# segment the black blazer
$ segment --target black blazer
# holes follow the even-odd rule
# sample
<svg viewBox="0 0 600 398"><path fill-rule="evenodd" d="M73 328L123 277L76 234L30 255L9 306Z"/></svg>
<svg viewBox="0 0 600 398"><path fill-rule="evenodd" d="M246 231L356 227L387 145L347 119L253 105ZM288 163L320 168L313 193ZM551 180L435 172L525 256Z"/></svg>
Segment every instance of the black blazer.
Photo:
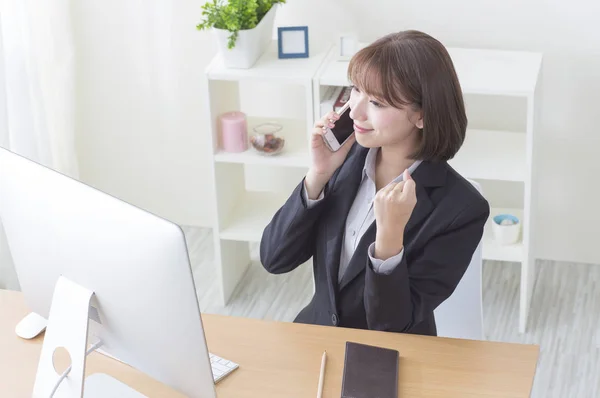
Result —
<svg viewBox="0 0 600 398"><path fill-rule="evenodd" d="M344 163L335 173L325 188L324 198L309 210L302 194L303 180L295 189L287 201L277 212L264 230L260 246L260 260L267 271L276 274L289 272L312 257L315 285L315 293L310 303L297 315L294 322L431 335L437 335L433 310L452 294L467 268L474 252L482 237L484 225L489 215L489 204L476 189L445 162L422 162L412 175L416 185L417 202L404 233L404 253L400 264L388 275L377 274L372 269L367 250L376 237L376 221L372 224L362 237L339 285L338 280L339 263L346 219L362 179L362 171L368 150L355 143Z"/></svg>

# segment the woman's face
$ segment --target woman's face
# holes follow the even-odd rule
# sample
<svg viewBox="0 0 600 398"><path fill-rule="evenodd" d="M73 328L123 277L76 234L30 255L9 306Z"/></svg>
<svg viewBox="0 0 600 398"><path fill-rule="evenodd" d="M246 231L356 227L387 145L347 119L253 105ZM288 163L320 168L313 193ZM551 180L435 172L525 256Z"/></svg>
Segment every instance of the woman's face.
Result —
<svg viewBox="0 0 600 398"><path fill-rule="evenodd" d="M357 142L362 146L367 148L406 145L413 145L418 129L423 129L423 120L420 112L416 112L408 106L401 109L393 107L378 100L361 91L361 90L353 86L350 99L350 116L354 121L355 134Z"/></svg>

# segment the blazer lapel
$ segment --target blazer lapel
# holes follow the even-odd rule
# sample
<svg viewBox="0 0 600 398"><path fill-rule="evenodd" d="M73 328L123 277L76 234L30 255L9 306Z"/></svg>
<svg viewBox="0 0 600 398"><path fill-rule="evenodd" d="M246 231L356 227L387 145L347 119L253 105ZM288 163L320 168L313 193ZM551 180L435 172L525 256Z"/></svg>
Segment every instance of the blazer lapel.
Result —
<svg viewBox="0 0 600 398"><path fill-rule="evenodd" d="M333 287L330 291L332 301L335 305L335 296L337 289L341 251L346 221L349 212L361 182L364 162L368 149L355 144L355 147L350 154L348 159L340 171L335 184L329 195L335 196L335 200L331 201L334 205L328 208L326 231L327 229L326 256L325 262L327 269L327 275L329 286Z"/></svg>
<svg viewBox="0 0 600 398"><path fill-rule="evenodd" d="M339 292L343 289L364 270L367 263L368 255L368 246L375 241L376 233L376 222L373 222L361 238L342 278L339 285Z"/></svg>
<svg viewBox="0 0 600 398"><path fill-rule="evenodd" d="M434 206L429 194L430 188L441 186L445 183L447 170L444 166L445 162L443 163L422 162L415 171L412 176L416 184L416 189L417 203L405 228L404 237L406 244L406 239L411 233L414 228L419 225L433 210ZM376 227L376 222L373 222L361 239L350 261L350 263L340 283L339 289L340 291L346 286L363 271L368 263L368 247L375 241L377 228Z"/></svg>

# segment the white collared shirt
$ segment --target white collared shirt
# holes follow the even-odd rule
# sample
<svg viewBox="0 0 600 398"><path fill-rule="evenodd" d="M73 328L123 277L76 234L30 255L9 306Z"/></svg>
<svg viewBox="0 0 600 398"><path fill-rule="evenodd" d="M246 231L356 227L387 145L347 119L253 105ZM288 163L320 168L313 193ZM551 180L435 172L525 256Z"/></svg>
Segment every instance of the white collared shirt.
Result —
<svg viewBox="0 0 600 398"><path fill-rule="evenodd" d="M348 215L346 222L343 242L342 246L338 276L338 281L341 281L359 242L366 231L375 220L373 205L376 193L375 170L377 155L379 148L371 148L367 154L362 173L362 180ZM384 261L379 259L374 258L374 242L369 245L368 252L369 257L375 272L383 274L389 274L401 262L403 254L403 250L398 254ZM303 190L307 206L311 207L324 198L322 191L318 199L314 200L309 200L305 186ZM422 161L415 161L408 169L411 175ZM403 181L403 175L401 174L395 178L389 183L397 183Z"/></svg>

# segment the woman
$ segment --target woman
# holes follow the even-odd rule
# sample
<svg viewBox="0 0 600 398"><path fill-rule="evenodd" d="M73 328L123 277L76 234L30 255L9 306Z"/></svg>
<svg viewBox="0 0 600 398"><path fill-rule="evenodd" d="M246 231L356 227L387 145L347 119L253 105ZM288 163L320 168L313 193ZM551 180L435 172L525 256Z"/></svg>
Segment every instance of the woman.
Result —
<svg viewBox="0 0 600 398"><path fill-rule="evenodd" d="M467 121L461 90L451 59L442 43L419 31L406 31L385 36L357 53L348 65L349 80L354 84L350 100L350 116L354 122L354 135L337 153L328 150L322 138L326 126L332 127L338 116L332 112L315 124L311 140L311 165L305 177L265 229L260 246L261 261L268 271L275 274L288 272L313 257L315 292L313 299L296 317L295 322L431 335L436 335L434 309L452 294L468 266L483 233L484 225L489 215L489 205L474 187L449 166L447 161L455 155L464 141Z"/></svg>

